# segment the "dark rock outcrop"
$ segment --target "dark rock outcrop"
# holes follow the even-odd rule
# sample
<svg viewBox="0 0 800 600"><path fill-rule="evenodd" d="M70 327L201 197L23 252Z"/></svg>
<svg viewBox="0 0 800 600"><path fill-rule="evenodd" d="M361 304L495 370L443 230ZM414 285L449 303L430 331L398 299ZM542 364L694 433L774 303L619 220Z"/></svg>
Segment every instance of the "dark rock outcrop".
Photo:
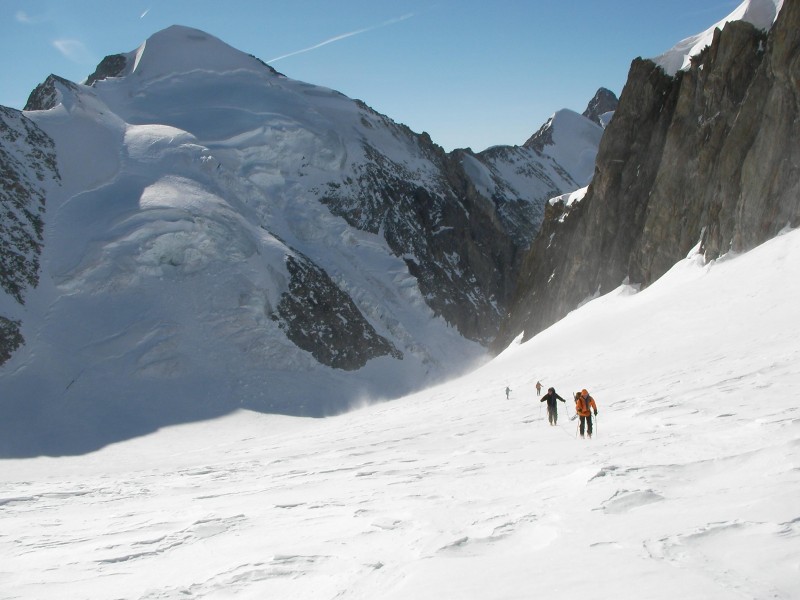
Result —
<svg viewBox="0 0 800 600"><path fill-rule="evenodd" d="M124 72L127 65L127 58L125 54L108 55L99 63L95 71L86 80L85 84L91 86L96 82L111 77L115 77L120 75Z"/></svg>
<svg viewBox="0 0 800 600"><path fill-rule="evenodd" d="M12 320L0 315L0 365L4 364L20 346L24 343L24 339L20 331L21 322L17 320Z"/></svg>
<svg viewBox="0 0 800 600"><path fill-rule="evenodd" d="M523 145L524 147L533 149L539 152L543 151L545 147L554 144L552 122L548 121L539 128Z"/></svg>
<svg viewBox="0 0 800 600"><path fill-rule="evenodd" d="M49 110L55 107L59 102L59 96L58 87L61 86L74 90L78 88L75 84L61 77L52 74L47 77L45 81L37 86L32 92L29 97L24 108L25 111L32 111Z"/></svg>
<svg viewBox="0 0 800 600"><path fill-rule="evenodd" d="M361 368L371 359L387 355L402 360L402 354L388 341L379 335L358 309L348 294L335 285L326 272L302 255L290 256L285 260L290 276L289 289L283 296L271 318L279 323L289 339L300 348L310 352L318 362L334 368L350 371Z"/></svg>
<svg viewBox="0 0 800 600"><path fill-rule="evenodd" d="M45 184L51 179L59 179L53 141L37 126L18 111L4 107L0 107L0 196L0 287L20 304L24 303L25 290L38 285L39 269L39 258L43 242L43 217L45 206Z"/></svg>
<svg viewBox="0 0 800 600"><path fill-rule="evenodd" d="M588 105L582 115L599 125L605 126L601 118L604 114L615 111L618 105L619 101L616 95L611 91L605 88L600 88Z"/></svg>
<svg viewBox="0 0 800 600"><path fill-rule="evenodd" d="M25 291L38 285L44 225L43 220L46 196L45 187L50 181L59 179L53 141L38 127L20 112L0 106L0 205L0 289L20 304L24 304ZM0 315L0 365L6 362L11 355L23 342L20 332L20 322Z"/></svg>
<svg viewBox="0 0 800 600"><path fill-rule="evenodd" d="M617 109L601 143L595 176L584 200L573 207L550 206L541 231L522 267L520 287L498 342L498 349L522 330L526 340L595 295L609 291L626 281L648 286L697 245L708 261L730 251L746 251L774 236L787 226L800 226L800 63L800 1L788 0L768 36L745 22L735 22L716 32L712 45L694 60L690 69L671 78L650 60L635 59Z"/></svg>

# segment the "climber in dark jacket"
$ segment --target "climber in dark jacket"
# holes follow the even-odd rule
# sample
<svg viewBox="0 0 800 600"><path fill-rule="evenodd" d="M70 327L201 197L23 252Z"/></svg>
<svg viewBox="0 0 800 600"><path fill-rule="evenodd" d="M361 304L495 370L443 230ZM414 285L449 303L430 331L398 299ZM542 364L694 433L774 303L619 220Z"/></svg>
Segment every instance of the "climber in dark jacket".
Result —
<svg viewBox="0 0 800 600"><path fill-rule="evenodd" d="M551 426L556 425L558 416L557 411L557 400L560 400L565 403L564 398L557 394L553 387L549 387L547 393L541 398L540 402L547 401L548 413L548 419Z"/></svg>

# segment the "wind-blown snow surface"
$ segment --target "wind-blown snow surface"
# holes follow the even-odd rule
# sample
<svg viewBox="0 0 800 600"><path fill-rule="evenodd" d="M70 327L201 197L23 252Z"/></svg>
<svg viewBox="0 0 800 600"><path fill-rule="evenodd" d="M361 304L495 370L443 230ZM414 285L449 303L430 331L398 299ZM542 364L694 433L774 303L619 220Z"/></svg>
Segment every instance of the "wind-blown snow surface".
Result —
<svg viewBox="0 0 800 600"><path fill-rule="evenodd" d="M218 420L178 426L79 457L5 460L0 471L0 598L299 598L662 599L800 598L800 403L800 338L797 331L800 260L800 231L791 231L744 255L702 265L695 255L675 266L666 276L639 294L625 287L589 303L525 344L516 344L468 377L398 400L321 421L241 412ZM598 432L593 440L579 440L562 404L558 427L549 427L532 387L538 379L568 399L572 391L588 386L599 404Z"/></svg>
<svg viewBox="0 0 800 600"><path fill-rule="evenodd" d="M703 32L685 39L663 54L653 59L668 75L674 75L679 71L689 68L691 59L712 43L714 30L723 28L727 23L733 21L746 21L760 29L767 30L771 28L777 17L783 5L783 0L747 0L735 9L731 14Z"/></svg>

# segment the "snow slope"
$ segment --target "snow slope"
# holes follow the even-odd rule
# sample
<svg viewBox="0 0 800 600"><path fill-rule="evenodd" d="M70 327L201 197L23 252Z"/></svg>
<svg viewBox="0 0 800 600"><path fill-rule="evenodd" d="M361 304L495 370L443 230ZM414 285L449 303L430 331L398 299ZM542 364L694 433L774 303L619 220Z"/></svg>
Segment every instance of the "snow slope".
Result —
<svg viewBox="0 0 800 600"><path fill-rule="evenodd" d="M742 256L726 256L708 266L692 255L639 294L626 287L590 302L525 344L516 343L491 362L464 377L396 401L317 421L242 411L218 420L174 427L80 457L7 460L0 463L0 598L220 598L461 599L583 598L662 599L800 598L800 411L795 392L800 386L800 338L797 334L797 298L800 293L800 231L791 231ZM571 392L587 386L599 405L597 435L591 440L575 439L575 423L567 418ZM532 388L538 379L566 398L557 427L549 427Z"/></svg>
<svg viewBox="0 0 800 600"><path fill-rule="evenodd" d="M685 39L663 54L653 59L668 75L674 75L679 71L689 68L691 58L699 53L712 42L714 32L717 28L722 29L728 22L742 20L750 23L760 29L767 30L771 28L779 13L784 0L746 0L728 16L703 32Z"/></svg>

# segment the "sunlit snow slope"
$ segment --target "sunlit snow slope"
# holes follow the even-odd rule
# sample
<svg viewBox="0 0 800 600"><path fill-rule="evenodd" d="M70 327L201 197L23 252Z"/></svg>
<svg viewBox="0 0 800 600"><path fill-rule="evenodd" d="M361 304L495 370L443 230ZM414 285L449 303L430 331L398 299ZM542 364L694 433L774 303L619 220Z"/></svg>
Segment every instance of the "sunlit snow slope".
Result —
<svg viewBox="0 0 800 600"><path fill-rule="evenodd" d="M515 343L493 361L465 377L409 397L320 421L242 412L218 420L172 428L77 458L7 460L0 463L0 598L224 598L457 599L664 599L800 598L800 507L796 501L800 482L800 338L797 334L800 258L800 231L791 231L742 256L728 256L708 265L691 256L642 293L623 287L580 308L525 344ZM600 406L593 440L576 439L569 394L585 386ZM557 427L549 427L533 388L537 379L566 398Z"/></svg>

